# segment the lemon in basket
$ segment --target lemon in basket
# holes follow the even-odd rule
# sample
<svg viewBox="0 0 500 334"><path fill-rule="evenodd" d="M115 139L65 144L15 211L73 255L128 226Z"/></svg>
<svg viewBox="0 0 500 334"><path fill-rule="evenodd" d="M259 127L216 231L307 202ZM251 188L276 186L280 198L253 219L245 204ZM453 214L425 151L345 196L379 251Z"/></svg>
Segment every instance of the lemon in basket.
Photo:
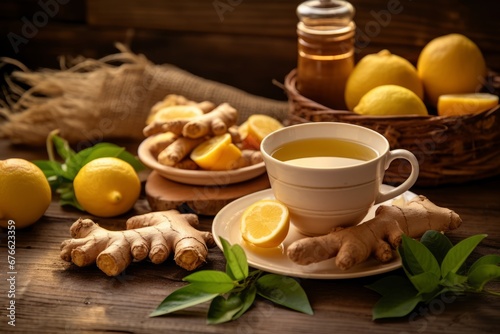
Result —
<svg viewBox="0 0 500 334"><path fill-rule="evenodd" d="M374 88L363 96L353 111L359 114L366 115L382 115L386 116L399 115L428 115L427 109L422 100L415 93L408 89L397 85L383 85Z"/></svg>
<svg viewBox="0 0 500 334"><path fill-rule="evenodd" d="M439 96L437 108L440 116L456 116L479 113L490 109L498 105L499 101L499 97L495 95L486 93L474 93L470 94L447 94Z"/></svg>
<svg viewBox="0 0 500 334"><path fill-rule="evenodd" d="M450 34L435 38L428 43L423 49L419 56L417 64L417 69L420 77L423 83L426 97L433 106L437 106L438 99L440 95L449 94L455 94L472 93L477 92L482 85L486 72L486 65L482 53L476 44L464 35L458 34Z"/></svg>
<svg viewBox="0 0 500 334"><path fill-rule="evenodd" d="M351 110L358 104L362 96L372 89L378 86L391 84L401 86L410 90L420 98L423 98L423 86L416 69L409 61L386 50L383 50L375 54L371 54L364 57L357 63L346 84L345 93L345 101L348 109Z"/></svg>

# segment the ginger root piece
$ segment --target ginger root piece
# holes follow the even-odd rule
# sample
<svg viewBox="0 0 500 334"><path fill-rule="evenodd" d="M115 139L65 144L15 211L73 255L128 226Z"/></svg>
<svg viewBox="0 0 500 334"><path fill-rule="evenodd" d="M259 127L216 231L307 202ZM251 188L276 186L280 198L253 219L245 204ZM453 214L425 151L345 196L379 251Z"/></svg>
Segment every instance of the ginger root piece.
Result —
<svg viewBox="0 0 500 334"><path fill-rule="evenodd" d="M365 261L372 255L381 262L387 262L393 259L393 250L401 244L402 234L415 238L421 237L427 230L448 231L458 228L462 221L458 214L449 209L436 206L424 196L418 196L408 202L397 206L380 206L376 211L374 218L362 224L351 227L337 229L324 236L302 238L294 242L288 247L287 254L290 259L296 263L303 265L314 263L336 257L336 265L343 270L347 270L357 264Z"/></svg>
<svg viewBox="0 0 500 334"><path fill-rule="evenodd" d="M231 139L232 143L236 145L242 143L242 139L241 134L239 130L239 126L238 125L234 125L230 127L229 127L227 131L231 136Z"/></svg>
<svg viewBox="0 0 500 334"><path fill-rule="evenodd" d="M193 149L204 141L204 138L197 138L195 139L183 137L179 137L162 151L158 155L158 163L168 166L174 166L190 154Z"/></svg>
<svg viewBox="0 0 500 334"><path fill-rule="evenodd" d="M153 155L153 156L157 157L161 151L162 151L171 144L177 139L177 137L174 133L170 132L164 132L166 133L161 133L156 135L151 139L151 143L150 150Z"/></svg>
<svg viewBox="0 0 500 334"><path fill-rule="evenodd" d="M242 149L242 154L239 159L234 162L230 165L229 169L237 169L249 166L254 165L263 161L262 153L260 151L245 149L243 151Z"/></svg>
<svg viewBox="0 0 500 334"><path fill-rule="evenodd" d="M160 120L154 120L145 127L143 131L144 136L148 137L157 134L165 132L170 132L176 135L181 135L184 127L188 123L189 119L177 119L173 120L164 121Z"/></svg>
<svg viewBox="0 0 500 334"><path fill-rule="evenodd" d="M230 127L236 124L238 115L237 110L227 103L222 103L213 110L201 116L194 118L185 124L182 131L182 136L190 138L199 138L208 135L220 135L226 133Z"/></svg>
<svg viewBox="0 0 500 334"><path fill-rule="evenodd" d="M196 214L182 214L174 209L168 211L154 212L133 217L126 221L127 231L109 231L99 226L89 219L79 219L71 226L70 230L72 238L61 243L61 258L66 261L72 262L81 267L90 265L95 262L100 269L109 276L115 276L121 273L133 260L140 261L148 257L153 263L158 264L163 262L173 253L176 264L185 269L190 271L195 269L205 262L208 254L208 248L215 245L212 233L200 231L193 227L199 224Z"/></svg>
<svg viewBox="0 0 500 334"><path fill-rule="evenodd" d="M173 167L186 170L195 170L199 169L199 166L191 159L187 157L183 159L174 165Z"/></svg>

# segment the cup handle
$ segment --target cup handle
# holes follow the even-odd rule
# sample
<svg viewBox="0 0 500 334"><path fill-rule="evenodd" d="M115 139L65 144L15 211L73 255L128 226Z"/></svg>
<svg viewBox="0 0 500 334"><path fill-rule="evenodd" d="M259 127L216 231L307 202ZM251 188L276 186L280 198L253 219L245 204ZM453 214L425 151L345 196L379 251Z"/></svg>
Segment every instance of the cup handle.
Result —
<svg viewBox="0 0 500 334"><path fill-rule="evenodd" d="M387 170L393 160L398 159L404 159L408 161L411 165L411 172L409 176L402 184L395 188L387 192L383 193L379 191L375 201L375 205L380 203L396 197L402 194L415 184L418 177L419 171L419 166L418 161L414 154L407 150L403 149L397 149L388 152L385 166L385 170Z"/></svg>

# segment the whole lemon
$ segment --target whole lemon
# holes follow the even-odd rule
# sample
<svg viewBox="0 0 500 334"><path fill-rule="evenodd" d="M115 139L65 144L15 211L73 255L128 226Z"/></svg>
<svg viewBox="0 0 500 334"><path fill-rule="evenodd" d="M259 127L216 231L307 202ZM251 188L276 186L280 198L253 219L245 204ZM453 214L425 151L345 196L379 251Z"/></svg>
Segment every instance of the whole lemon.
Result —
<svg viewBox="0 0 500 334"><path fill-rule="evenodd" d="M464 35L458 34L450 34L433 39L424 47L419 56L417 64L418 73L423 83L426 97L431 105L436 106L440 95L451 94L474 93L481 87L487 70L484 58L480 50L476 44Z"/></svg>
<svg viewBox="0 0 500 334"><path fill-rule="evenodd" d="M423 99L423 86L416 69L409 61L386 50L383 50L375 54L371 54L364 57L357 63L346 84L345 95L345 101L349 110L353 110L361 98L370 90L378 86L391 84L404 87L414 92L419 98Z"/></svg>
<svg viewBox="0 0 500 334"><path fill-rule="evenodd" d="M0 161L0 227L7 227L9 220L14 221L16 228L21 228L26 227L38 221L48 208L51 202L51 191L50 186L43 172L35 165L29 161L22 159L13 158Z"/></svg>
<svg viewBox="0 0 500 334"><path fill-rule="evenodd" d="M75 177L73 183L75 195L77 200L84 210L96 216L103 217L113 217L124 213L131 209L139 197L141 189L139 177L131 165L121 159L110 157L106 157L93 160L83 166Z"/></svg>
<svg viewBox="0 0 500 334"><path fill-rule="evenodd" d="M383 85L374 88L365 94L360 100L358 105L354 108L354 112L364 115L382 115L386 116L393 115L428 115L428 112L422 100L415 93L408 89L397 85Z"/></svg>

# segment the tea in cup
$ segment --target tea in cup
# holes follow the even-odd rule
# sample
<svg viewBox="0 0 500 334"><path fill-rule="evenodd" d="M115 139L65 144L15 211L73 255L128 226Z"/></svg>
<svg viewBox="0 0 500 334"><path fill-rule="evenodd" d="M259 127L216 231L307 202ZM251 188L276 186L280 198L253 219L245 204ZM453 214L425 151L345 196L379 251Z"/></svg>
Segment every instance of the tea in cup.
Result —
<svg viewBox="0 0 500 334"><path fill-rule="evenodd" d="M301 233L311 236L327 234L334 228L352 226L360 223L373 205L397 197L409 189L417 181L419 166L416 157L409 151L402 149L391 150L387 139L377 132L365 127L345 123L329 122L313 122L285 127L266 136L261 143L261 150L274 196L289 208L291 222ZM385 171L394 159L406 159L411 165L411 173L402 184L386 192L381 191Z"/></svg>

